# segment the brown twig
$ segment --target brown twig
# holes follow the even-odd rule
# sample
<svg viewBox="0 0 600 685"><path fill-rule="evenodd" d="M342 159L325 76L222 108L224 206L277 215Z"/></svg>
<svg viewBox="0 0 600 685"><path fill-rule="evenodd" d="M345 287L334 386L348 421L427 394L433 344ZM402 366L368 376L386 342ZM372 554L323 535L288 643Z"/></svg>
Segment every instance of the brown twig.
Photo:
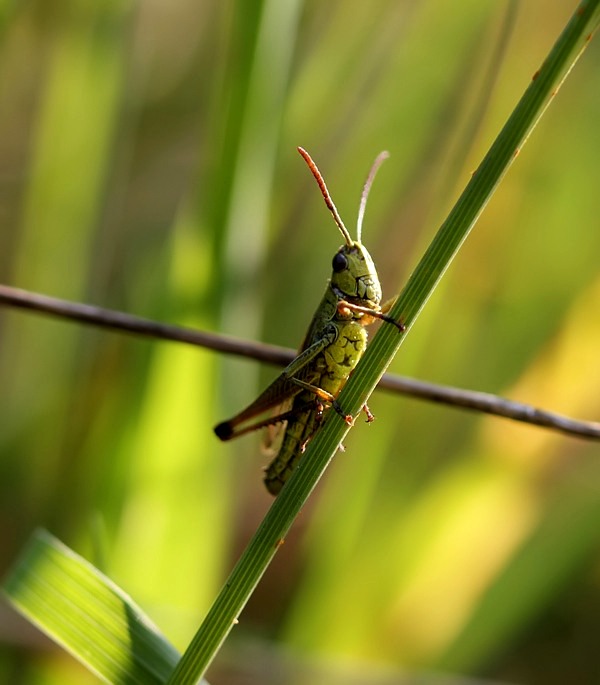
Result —
<svg viewBox="0 0 600 685"><path fill-rule="evenodd" d="M243 340L233 337L162 323L121 312L73 302L38 294L0 284L0 304L96 326L153 338L186 343L279 366L286 366L297 354L292 350L277 346ZM378 387L385 390L451 406L482 412L542 427L577 437L600 440L600 423L583 421L490 394L435 384L390 374L385 374Z"/></svg>

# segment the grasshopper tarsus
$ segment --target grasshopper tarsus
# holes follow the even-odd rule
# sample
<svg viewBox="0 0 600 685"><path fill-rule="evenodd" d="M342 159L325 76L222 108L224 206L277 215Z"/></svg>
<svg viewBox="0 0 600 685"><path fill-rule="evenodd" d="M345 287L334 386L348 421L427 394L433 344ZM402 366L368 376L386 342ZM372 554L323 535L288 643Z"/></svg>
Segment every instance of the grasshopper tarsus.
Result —
<svg viewBox="0 0 600 685"><path fill-rule="evenodd" d="M388 316L384 314L380 317L383 322L389 323L395 326L400 332L405 332L406 328L405 324L400 320L397 320L392 317Z"/></svg>
<svg viewBox="0 0 600 685"><path fill-rule="evenodd" d="M378 309L358 305L343 298L341 292L337 292L338 296L340 298L337 304L337 312L343 316L347 316L353 312L364 314L368 319L378 319L384 322L392 324L401 332L405 331L406 327L402 321L394 319Z"/></svg>
<svg viewBox="0 0 600 685"><path fill-rule="evenodd" d="M331 403L332 408L334 409L337 414L343 418L347 425L352 426L354 425L354 419L351 415L346 413L342 408L335 398Z"/></svg>

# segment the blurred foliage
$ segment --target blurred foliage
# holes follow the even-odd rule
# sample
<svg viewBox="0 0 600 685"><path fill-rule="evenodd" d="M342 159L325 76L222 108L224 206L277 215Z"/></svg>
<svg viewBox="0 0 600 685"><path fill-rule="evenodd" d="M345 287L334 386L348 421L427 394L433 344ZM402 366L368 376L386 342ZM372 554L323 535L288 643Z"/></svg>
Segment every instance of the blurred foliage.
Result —
<svg viewBox="0 0 600 685"><path fill-rule="evenodd" d="M236 2L39 0L4 4L0 17L0 280L15 286L165 320L296 347L320 297L339 237L294 146L306 146L320 166L343 218L351 226L365 173L381 148L392 152L371 193L364 234L388 295L397 291L569 17L572 7L536 0L501 3L379 0L369 3ZM595 640L600 628L600 466L597 446L536 429L379 394L370 405L379 420L369 428L358 426L263 580L214 674L214 681L259 638L269 642L260 659L281 648L295 659L385 665L416 673L437 671L523 683L595 682L600 676ZM271 502L261 485L258 435L225 448L212 437L213 423L248 403L275 371L174 344L148 342L2 309L0 316L0 570L6 569L34 527L42 525L102 567L148 611L179 648L186 645L236 556ZM600 416L598 220L598 43L593 41L481 219L395 361L395 372L498 393L587 419ZM0 616L0 682L28 683L93 683L68 657L56 652L3 607Z"/></svg>

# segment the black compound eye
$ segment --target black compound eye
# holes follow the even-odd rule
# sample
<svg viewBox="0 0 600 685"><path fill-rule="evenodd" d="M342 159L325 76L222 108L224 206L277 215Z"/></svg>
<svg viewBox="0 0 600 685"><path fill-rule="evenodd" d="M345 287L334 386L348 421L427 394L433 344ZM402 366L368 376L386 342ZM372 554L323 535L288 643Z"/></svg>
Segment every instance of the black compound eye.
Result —
<svg viewBox="0 0 600 685"><path fill-rule="evenodd" d="M332 263L332 267L334 272L338 273L348 268L348 261L346 256L342 253L338 251L333 258Z"/></svg>

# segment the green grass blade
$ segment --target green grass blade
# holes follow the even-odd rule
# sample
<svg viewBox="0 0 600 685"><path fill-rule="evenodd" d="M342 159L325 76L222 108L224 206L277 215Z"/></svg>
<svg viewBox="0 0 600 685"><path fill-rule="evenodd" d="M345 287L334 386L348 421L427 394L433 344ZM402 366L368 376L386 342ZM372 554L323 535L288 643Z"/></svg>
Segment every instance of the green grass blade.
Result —
<svg viewBox="0 0 600 685"><path fill-rule="evenodd" d="M23 615L68 651L90 670L108 683L151 685L165 682L179 658L179 654L128 596L95 568L44 530L39 530L33 536L13 568L4 585L4 592L10 603Z"/></svg>
<svg viewBox="0 0 600 685"><path fill-rule="evenodd" d="M581 3L476 172L409 280L392 311L392 316L401 317L407 328L411 326L514 159L581 51L598 16L598 0ZM172 676L170 683L193 684L203 674L226 637L287 532L349 429L340 417L333 414L309 446L300 464L276 500L240 559ZM404 339L393 326L383 326L338 399L344 410L354 414L359 412Z"/></svg>
<svg viewBox="0 0 600 685"><path fill-rule="evenodd" d="M441 277L450 264L503 177L522 149L530 134L588 42L590 29L594 29L598 22L598 0L591 2L582 2L556 43L539 71L535 76L503 128L440 229L410 278L389 315L400 318L409 328L435 288ZM372 356L378 359L376 384L402 342L394 341L394 331L387 327L381 330L371 346L369 358L365 354L364 367Z"/></svg>

